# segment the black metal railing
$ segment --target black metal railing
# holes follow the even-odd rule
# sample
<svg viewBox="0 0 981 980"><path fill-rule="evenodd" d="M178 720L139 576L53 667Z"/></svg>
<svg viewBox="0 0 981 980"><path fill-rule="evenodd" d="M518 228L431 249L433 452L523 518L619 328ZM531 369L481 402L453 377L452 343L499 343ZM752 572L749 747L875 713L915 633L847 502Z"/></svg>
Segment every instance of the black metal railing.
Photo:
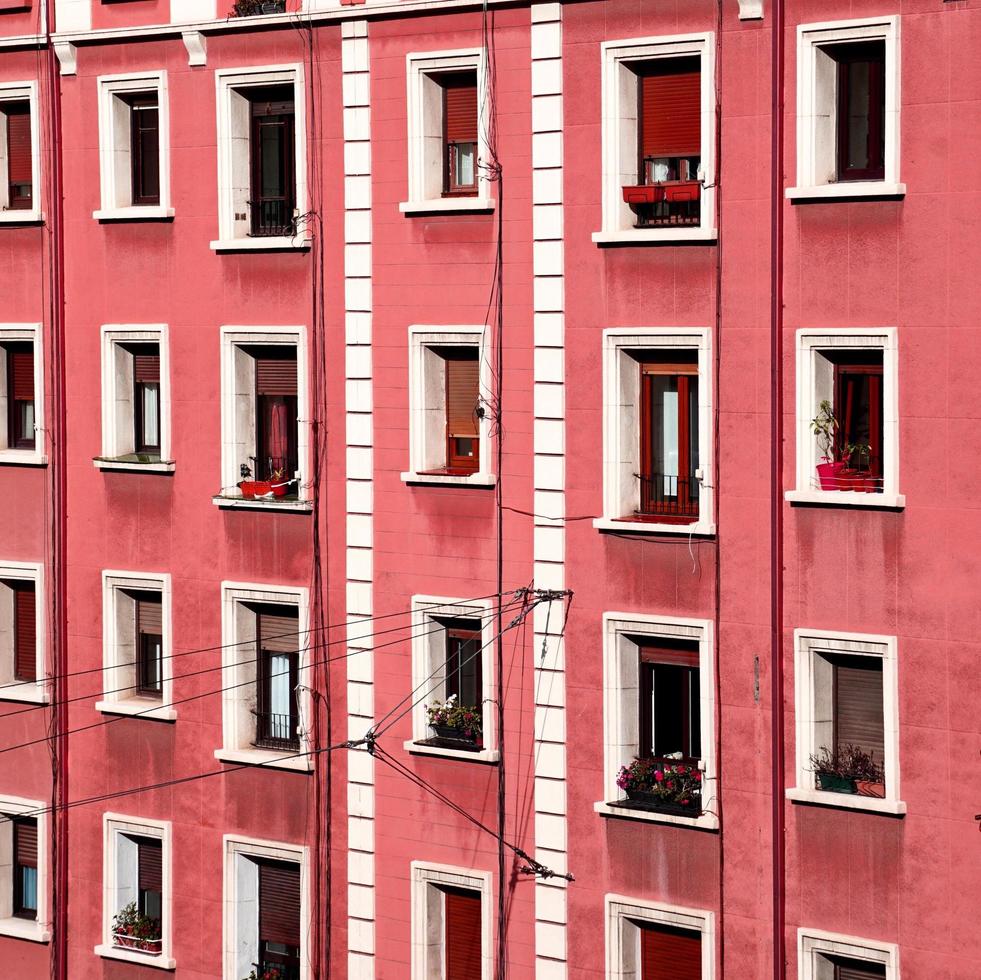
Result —
<svg viewBox="0 0 981 980"><path fill-rule="evenodd" d="M700 226L700 201L697 197L692 200L662 200L636 206L635 211L637 217L636 228L686 227Z"/></svg>
<svg viewBox="0 0 981 980"><path fill-rule="evenodd" d="M640 485L640 504L637 514L644 516L686 517L697 518L699 511L699 482L694 478L657 474L646 476L637 474Z"/></svg>
<svg viewBox="0 0 981 980"><path fill-rule="evenodd" d="M261 962L252 964L255 973L258 980L300 980L300 964L276 962L268 960L262 960Z"/></svg>
<svg viewBox="0 0 981 980"><path fill-rule="evenodd" d="M293 237L296 233L296 223L293 203L284 198L248 201L250 216L250 236L255 237Z"/></svg>
<svg viewBox="0 0 981 980"><path fill-rule="evenodd" d="M298 750L300 742L297 732L298 719L296 715L259 711L254 711L256 722L256 734L254 743L256 747L267 748L279 750Z"/></svg>

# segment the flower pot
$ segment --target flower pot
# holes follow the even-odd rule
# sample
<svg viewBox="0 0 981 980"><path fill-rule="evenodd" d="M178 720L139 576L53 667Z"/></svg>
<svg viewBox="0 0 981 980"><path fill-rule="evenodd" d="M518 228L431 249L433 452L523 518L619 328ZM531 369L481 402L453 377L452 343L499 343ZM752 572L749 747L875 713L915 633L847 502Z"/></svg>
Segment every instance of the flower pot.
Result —
<svg viewBox="0 0 981 980"><path fill-rule="evenodd" d="M453 726L432 724L430 727L434 732L437 738L459 742L474 747L478 745L478 737L473 735L468 735L458 728Z"/></svg>
<svg viewBox="0 0 981 980"><path fill-rule="evenodd" d="M866 780L856 780L857 794L865 797L884 798L885 794L884 782L874 782Z"/></svg>
<svg viewBox="0 0 981 980"><path fill-rule="evenodd" d="M161 951L162 939L153 939L141 938L124 933L116 932L112 934L114 945L121 948L130 949L151 955L159 955Z"/></svg>
<svg viewBox="0 0 981 980"><path fill-rule="evenodd" d="M238 485L244 499L254 499L257 485L255 481L246 481L242 480Z"/></svg>
<svg viewBox="0 0 981 980"><path fill-rule="evenodd" d="M623 186L622 193L624 202L631 206L657 203L664 200L664 193L662 185L650 184L640 185Z"/></svg>
<svg viewBox="0 0 981 980"><path fill-rule="evenodd" d="M285 13L285 0L264 0L261 5L262 14L266 14Z"/></svg>
<svg viewBox="0 0 981 980"><path fill-rule="evenodd" d="M659 812L685 816L696 816L701 812L700 797L693 797L687 804L674 801L668 801L658 794L648 790L638 789L627 789L626 793L629 801L641 804L646 808Z"/></svg>
<svg viewBox="0 0 981 980"><path fill-rule="evenodd" d="M826 461L817 465L816 469L818 474L819 483L822 490L828 490L832 491L841 489L838 477L844 466L843 461Z"/></svg>
<svg viewBox="0 0 981 980"><path fill-rule="evenodd" d="M817 773L820 790L825 791L852 794L856 794L856 784L855 780L826 773L821 772Z"/></svg>

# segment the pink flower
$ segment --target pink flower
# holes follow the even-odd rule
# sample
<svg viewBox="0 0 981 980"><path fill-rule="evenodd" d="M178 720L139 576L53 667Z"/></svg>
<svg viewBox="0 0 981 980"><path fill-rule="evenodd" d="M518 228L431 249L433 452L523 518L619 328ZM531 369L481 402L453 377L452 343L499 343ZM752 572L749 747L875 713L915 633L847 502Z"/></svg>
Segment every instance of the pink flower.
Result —
<svg viewBox="0 0 981 980"><path fill-rule="evenodd" d="M664 773L660 770L656 770L654 776L655 780L658 782L662 782L664 779Z"/></svg>

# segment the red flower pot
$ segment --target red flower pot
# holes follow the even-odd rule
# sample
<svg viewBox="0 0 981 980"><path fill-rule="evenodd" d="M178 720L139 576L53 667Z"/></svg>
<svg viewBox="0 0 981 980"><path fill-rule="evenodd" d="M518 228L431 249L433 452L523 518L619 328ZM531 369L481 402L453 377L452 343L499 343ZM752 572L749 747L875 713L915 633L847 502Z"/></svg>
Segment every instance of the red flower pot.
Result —
<svg viewBox="0 0 981 980"><path fill-rule="evenodd" d="M865 780L856 780L856 786L858 795L867 797L880 798L884 798L885 794L885 790L884 783Z"/></svg>
<svg viewBox="0 0 981 980"><path fill-rule="evenodd" d="M843 461L827 461L816 465L821 490L837 490L842 489L839 479L839 475L844 467Z"/></svg>
<svg viewBox="0 0 981 980"><path fill-rule="evenodd" d="M255 481L241 481L238 485L244 499L254 499L257 485Z"/></svg>

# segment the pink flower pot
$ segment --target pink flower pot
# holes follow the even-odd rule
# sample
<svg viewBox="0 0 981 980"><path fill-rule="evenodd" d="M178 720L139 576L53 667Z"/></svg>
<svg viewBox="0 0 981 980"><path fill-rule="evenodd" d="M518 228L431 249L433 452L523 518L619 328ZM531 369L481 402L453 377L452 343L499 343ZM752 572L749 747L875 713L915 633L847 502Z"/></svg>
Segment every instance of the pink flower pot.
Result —
<svg viewBox="0 0 981 980"><path fill-rule="evenodd" d="M826 461L817 465L817 470L820 486L822 490L837 490L842 489L839 479L839 475L845 464L841 461Z"/></svg>

